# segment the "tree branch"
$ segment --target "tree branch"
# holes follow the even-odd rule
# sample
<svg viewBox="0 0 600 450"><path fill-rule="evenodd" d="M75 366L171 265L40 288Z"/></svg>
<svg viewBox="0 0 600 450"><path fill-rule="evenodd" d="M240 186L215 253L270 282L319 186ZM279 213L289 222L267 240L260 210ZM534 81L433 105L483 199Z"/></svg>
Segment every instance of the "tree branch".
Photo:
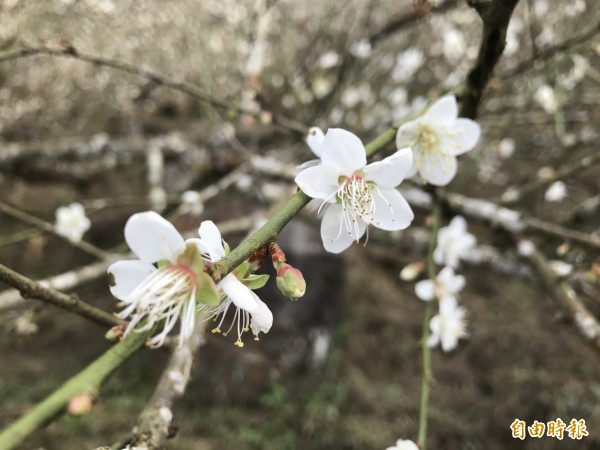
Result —
<svg viewBox="0 0 600 450"><path fill-rule="evenodd" d="M151 331L141 333L133 333L110 349L86 368L45 399L23 417L12 424L0 433L0 450L10 450L21 444L26 437L49 422L63 411L70 399L79 394L88 394L96 395L105 379L120 366L140 348L151 334Z"/></svg>
<svg viewBox="0 0 600 450"><path fill-rule="evenodd" d="M246 108L237 102L222 100L200 87L184 82L179 82L158 73L116 60L83 53L71 46L57 49L43 46L41 47L30 47L0 52L0 62L38 55L66 58L70 58L90 63L94 65L107 67L140 77L158 85L163 86L179 91L208 104L228 110L259 117L261 111ZM273 116L273 122L289 130L302 135L306 135L307 127L291 119L281 116Z"/></svg>
<svg viewBox="0 0 600 450"><path fill-rule="evenodd" d="M20 292L22 296L34 298L60 307L68 311L79 315L85 317L102 326L109 327L124 323L110 314L84 302L75 295L68 295L59 291L43 286L1 264L0 265L0 281L4 282L15 288Z"/></svg>
<svg viewBox="0 0 600 450"><path fill-rule="evenodd" d="M16 219L45 231L54 235L61 239L70 245L80 250L101 260L104 260L110 257L110 254L99 248L85 241L73 241L66 237L56 232L54 228L51 224L36 217L30 214L20 210L0 201L0 211Z"/></svg>
<svg viewBox="0 0 600 450"><path fill-rule="evenodd" d="M466 83L457 91L460 99L460 116L474 119L476 116L483 92L505 47L506 33L510 18L518 0L467 0L468 4L477 11L483 22L483 32L477 60L467 76Z"/></svg>

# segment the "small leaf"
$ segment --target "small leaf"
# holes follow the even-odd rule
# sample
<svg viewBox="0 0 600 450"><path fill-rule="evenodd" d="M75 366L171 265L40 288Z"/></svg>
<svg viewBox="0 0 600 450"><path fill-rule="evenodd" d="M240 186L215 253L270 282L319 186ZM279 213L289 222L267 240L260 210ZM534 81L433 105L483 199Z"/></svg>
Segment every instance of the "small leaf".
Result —
<svg viewBox="0 0 600 450"><path fill-rule="evenodd" d="M237 268L236 268L231 272L240 280L244 280L249 273L250 273L252 266L248 261L244 261L244 262L240 264Z"/></svg>
<svg viewBox="0 0 600 450"><path fill-rule="evenodd" d="M269 278L268 274L259 275L251 274L241 281L248 287L253 290L261 288L266 284Z"/></svg>

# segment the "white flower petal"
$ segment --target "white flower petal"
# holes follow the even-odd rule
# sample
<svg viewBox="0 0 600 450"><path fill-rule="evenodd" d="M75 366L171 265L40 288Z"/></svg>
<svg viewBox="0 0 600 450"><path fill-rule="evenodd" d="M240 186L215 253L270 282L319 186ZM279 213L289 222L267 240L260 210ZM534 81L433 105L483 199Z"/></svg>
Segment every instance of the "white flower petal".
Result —
<svg viewBox="0 0 600 450"><path fill-rule="evenodd" d="M221 288L237 307L246 311L252 314L256 313L259 307L253 296L253 292L236 278L233 274L228 274L218 283L218 287Z"/></svg>
<svg viewBox="0 0 600 450"><path fill-rule="evenodd" d="M306 142L312 151L317 157L321 157L321 147L325 136L322 130L318 127L311 127L306 138Z"/></svg>
<svg viewBox="0 0 600 450"><path fill-rule="evenodd" d="M433 280L423 280L415 283L415 292L418 298L424 301L432 301L435 297L435 286Z"/></svg>
<svg viewBox="0 0 600 450"><path fill-rule="evenodd" d="M431 106L422 117L422 120L434 125L441 126L448 126L455 122L458 115L458 108L456 99L453 95L449 95L440 98L433 104Z"/></svg>
<svg viewBox="0 0 600 450"><path fill-rule="evenodd" d="M438 186L445 186L454 178L457 172L457 164L456 157L453 155L444 154L440 152L430 153L432 152L414 152L415 163L422 178L430 184Z"/></svg>
<svg viewBox="0 0 600 450"><path fill-rule="evenodd" d="M127 296L133 292L148 276L157 270L152 264L138 260L124 260L113 263L106 271L113 276L115 282L114 286L110 286L110 290L113 296L121 300L125 300Z"/></svg>
<svg viewBox="0 0 600 450"><path fill-rule="evenodd" d="M200 247L201 252L209 254L212 262L216 262L225 257L225 250L224 248L221 234L214 222L208 220L202 222L199 228L198 233L200 237L199 242L195 241Z"/></svg>
<svg viewBox="0 0 600 450"><path fill-rule="evenodd" d="M467 223L464 217L459 215L456 215L450 222L447 228L453 233L457 233L461 234L466 232L467 227Z"/></svg>
<svg viewBox="0 0 600 450"><path fill-rule="evenodd" d="M419 122L417 120L413 120L401 125L397 132L396 137L396 147L399 149L410 147L414 144L418 131L417 127Z"/></svg>
<svg viewBox="0 0 600 450"><path fill-rule="evenodd" d="M455 155L459 155L467 152L473 149L479 141L481 134L481 129L478 123L466 118L458 118L452 126L449 132L449 140L451 148L451 152Z"/></svg>
<svg viewBox="0 0 600 450"><path fill-rule="evenodd" d="M324 247L328 252L335 253L340 253L348 248L354 241L362 236L366 230L366 223L359 219L356 224L358 228L358 235L354 236L348 232L342 221L342 217L343 211L341 205L335 204L331 204L326 208L321 225L321 235Z"/></svg>
<svg viewBox="0 0 600 450"><path fill-rule="evenodd" d="M163 260L167 260L171 262L175 262L177 258L185 249L185 244L183 239L173 225L158 214L151 211L134 214L127 222L125 228L125 240L132 251L144 262L153 263Z"/></svg>
<svg viewBox="0 0 600 450"><path fill-rule="evenodd" d="M376 191L373 191L373 195L375 204L375 212L373 218L368 217L362 218L367 222L381 229L389 231L400 230L407 228L414 218L414 213L404 198L396 189L390 188L380 188Z"/></svg>
<svg viewBox="0 0 600 450"><path fill-rule="evenodd" d="M273 317L272 313L268 307L257 295L253 293L253 295L258 306L257 310L252 316L250 327L254 335L258 335L260 332L267 333L271 329L273 321Z"/></svg>
<svg viewBox="0 0 600 450"><path fill-rule="evenodd" d="M317 165L305 169L296 176L295 181L301 190L307 195L313 198L323 199L321 200L330 199L335 202L335 196L333 195L337 190L339 186L337 180L337 174L330 168L325 167L322 165Z"/></svg>
<svg viewBox="0 0 600 450"><path fill-rule="evenodd" d="M329 129L326 134L321 147L321 160L323 165L334 167L338 170L339 174L349 176L366 165L366 155L364 146L358 137L348 131L341 129Z"/></svg>
<svg viewBox="0 0 600 450"><path fill-rule="evenodd" d="M457 309L458 305L456 297L452 296L445 296L439 300L439 304L440 314L444 316L450 315Z"/></svg>
<svg viewBox="0 0 600 450"><path fill-rule="evenodd" d="M412 150L409 148L403 148L392 155L386 158L381 161L372 163L366 166L363 171L367 180L376 182L378 186L392 188L398 186L409 173L413 165L412 156Z"/></svg>

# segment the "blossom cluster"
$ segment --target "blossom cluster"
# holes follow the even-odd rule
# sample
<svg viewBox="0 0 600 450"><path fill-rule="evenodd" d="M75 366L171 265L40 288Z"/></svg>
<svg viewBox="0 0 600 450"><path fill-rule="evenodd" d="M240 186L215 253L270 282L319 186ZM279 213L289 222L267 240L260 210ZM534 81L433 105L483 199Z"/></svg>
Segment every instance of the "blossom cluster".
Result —
<svg viewBox="0 0 600 450"><path fill-rule="evenodd" d="M287 263L281 250L274 242L258 251L262 256L247 260L216 283L210 275L210 268L227 256L229 250L213 221L202 221L198 231L199 237L185 240L172 224L156 213L150 211L132 215L125 227L125 240L138 259L116 262L107 269L112 277L111 291L123 308L117 317L129 320L124 333L159 329L149 342L150 346L161 346L180 319L179 347L192 335L200 310L205 320L213 319L216 324L211 332L226 335L233 330L238 335L234 345L243 347L243 334L252 331L257 340L260 333L268 333L273 323L273 316L269 308L253 291L267 283L268 275L255 275L265 257L264 251L270 252L277 275L277 286L288 298L295 299L304 295L306 285L301 273ZM424 181L440 186L448 184L457 173L456 156L472 149L480 137L479 126L471 120L458 118L456 99L447 95L434 103L419 117L400 126L396 137L397 151L383 160L367 164L367 152L360 139L349 131L331 128L325 133L317 127L310 129L306 142L319 159L302 164L295 180L300 189L319 203L319 213L323 212L321 235L325 250L339 254L367 234L369 225L389 232L408 228L414 218L412 209L397 188L404 179L419 173ZM465 232L464 220L456 218L448 228L440 230L439 244L434 255L435 261L446 265L435 280L417 282L417 295L427 301L438 298L440 302L440 314L431 319L431 346L440 343L445 351L454 348L458 339L466 335L463 322L464 310L457 306L456 295L464 285L464 278L455 275L453 270L462 255L474 245L474 237ZM189 191L183 195L183 210L201 215L203 207L199 194ZM231 310L234 318L228 326L224 325ZM72 228L82 235L84 224Z"/></svg>
<svg viewBox="0 0 600 450"><path fill-rule="evenodd" d="M441 344L442 349L447 352L456 348L458 340L467 336L465 321L466 310L458 304L458 294L465 286L465 277L454 272L459 263L476 245L476 239L472 234L468 233L465 219L460 216L455 216L447 227L443 227L439 230L437 238L437 246L432 254L435 263L444 266L437 275L435 279L428 279L417 282L415 286L415 292L418 298L427 302L437 299L439 306L439 313L431 318L429 326L431 331L428 342L430 346L434 347Z"/></svg>

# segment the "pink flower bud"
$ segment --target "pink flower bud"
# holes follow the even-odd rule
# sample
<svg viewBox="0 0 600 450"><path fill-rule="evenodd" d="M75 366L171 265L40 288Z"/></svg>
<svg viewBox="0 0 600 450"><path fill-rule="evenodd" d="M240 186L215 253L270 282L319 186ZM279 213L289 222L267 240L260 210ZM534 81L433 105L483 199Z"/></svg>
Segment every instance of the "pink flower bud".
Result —
<svg viewBox="0 0 600 450"><path fill-rule="evenodd" d="M105 337L108 341L115 342L121 339L124 335L125 330L126 328L126 324L122 324L120 325L116 325L106 332Z"/></svg>
<svg viewBox="0 0 600 450"><path fill-rule="evenodd" d="M300 270L297 269L286 263L280 263L277 268L277 272L276 283L281 292L290 299L295 300L303 296L306 290L306 283Z"/></svg>
<svg viewBox="0 0 600 450"><path fill-rule="evenodd" d="M70 399L68 404L67 409L68 414L76 416L81 416L85 415L90 412L93 406L94 400L94 395L87 393L83 394L80 394Z"/></svg>

